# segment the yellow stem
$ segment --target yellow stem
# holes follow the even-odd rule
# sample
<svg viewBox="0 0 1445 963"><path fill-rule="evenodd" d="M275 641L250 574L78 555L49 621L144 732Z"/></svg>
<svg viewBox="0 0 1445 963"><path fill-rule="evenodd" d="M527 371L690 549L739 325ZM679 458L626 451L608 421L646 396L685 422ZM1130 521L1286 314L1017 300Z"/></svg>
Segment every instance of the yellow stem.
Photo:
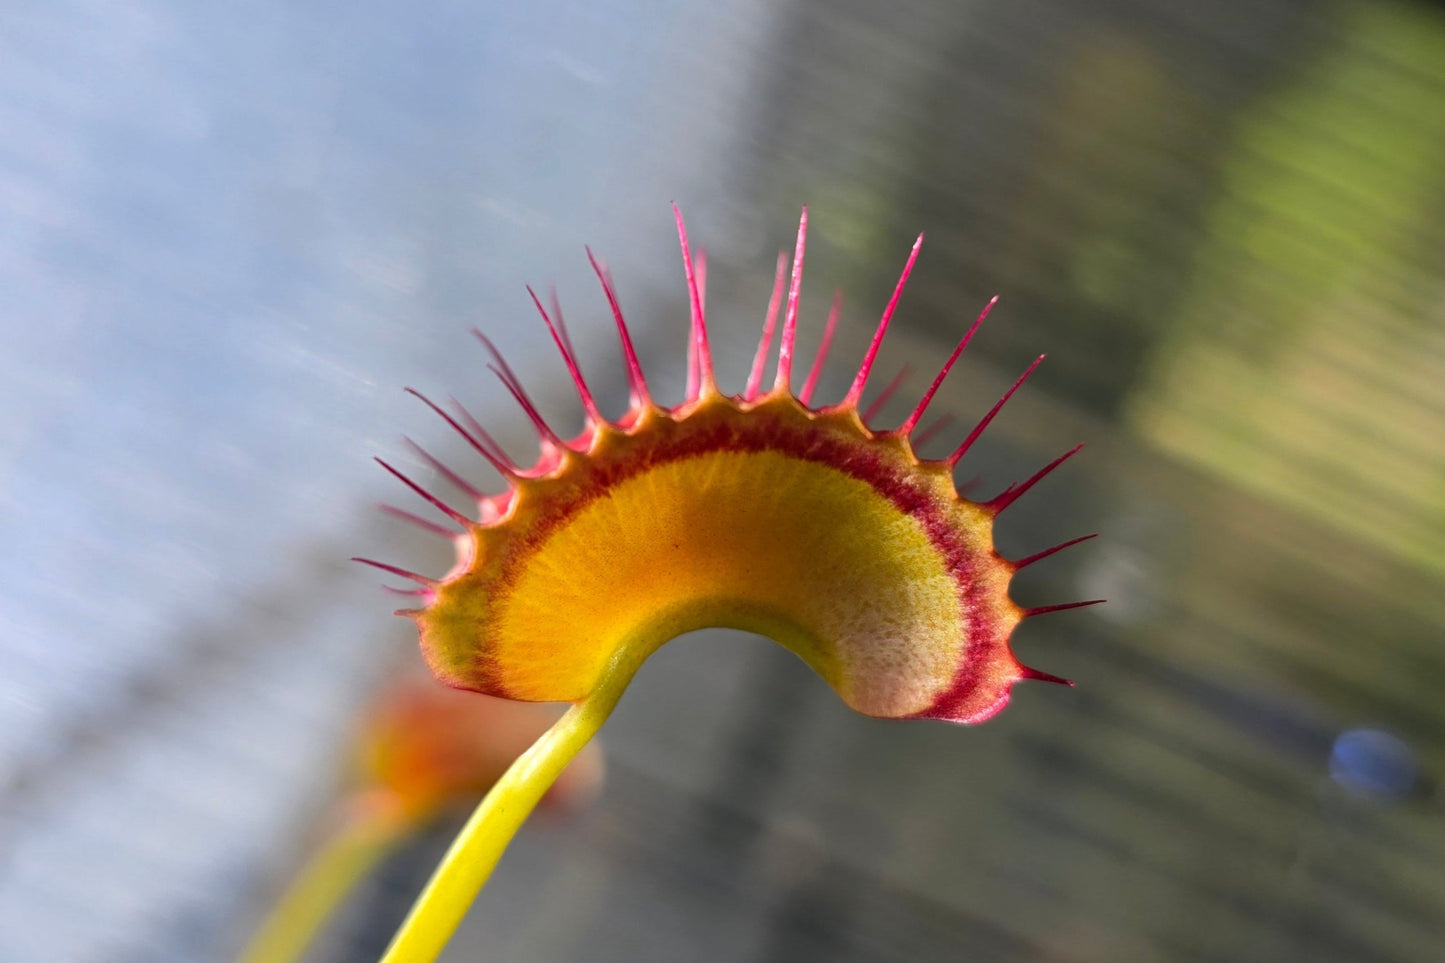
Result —
<svg viewBox="0 0 1445 963"><path fill-rule="evenodd" d="M288 887L275 907L239 957L238 963L296 963L338 904L367 873L413 825L390 800L374 800L382 805L364 806L332 835Z"/></svg>
<svg viewBox="0 0 1445 963"><path fill-rule="evenodd" d="M432 963L442 951L518 829L553 782L606 721L641 661L637 654L624 651L616 654L589 697L574 705L513 764L487 794L458 835L389 946L380 963Z"/></svg>

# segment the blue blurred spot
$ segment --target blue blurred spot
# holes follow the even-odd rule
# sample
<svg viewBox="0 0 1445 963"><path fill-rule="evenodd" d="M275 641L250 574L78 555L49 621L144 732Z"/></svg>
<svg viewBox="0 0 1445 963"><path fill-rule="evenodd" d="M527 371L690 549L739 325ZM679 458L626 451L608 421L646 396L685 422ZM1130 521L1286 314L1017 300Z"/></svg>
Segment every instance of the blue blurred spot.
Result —
<svg viewBox="0 0 1445 963"><path fill-rule="evenodd" d="M1329 767L1332 778L1341 785L1349 789L1374 795L1403 796L1415 785L1418 771L1414 754L1406 743L1394 736L1378 730L1361 728L1343 732L1335 741L1331 753Z"/></svg>

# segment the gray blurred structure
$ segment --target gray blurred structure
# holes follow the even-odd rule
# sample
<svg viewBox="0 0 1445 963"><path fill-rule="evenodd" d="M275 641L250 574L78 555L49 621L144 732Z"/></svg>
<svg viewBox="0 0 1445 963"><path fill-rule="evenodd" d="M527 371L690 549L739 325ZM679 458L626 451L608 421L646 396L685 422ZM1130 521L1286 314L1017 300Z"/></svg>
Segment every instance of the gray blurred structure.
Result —
<svg viewBox="0 0 1445 963"><path fill-rule="evenodd" d="M26 3L0 14L0 332L0 567L0 961L226 960L289 871L340 780L358 702L413 643L348 555L381 554L432 571L444 553L363 512L387 487L366 460L428 424L399 387L458 392L518 434L519 422L464 348L473 323L496 334L563 425L578 418L520 286L556 280L592 376L615 411L621 372L579 246L585 240L611 259L653 375L677 385L685 308L665 202L677 198L713 254L709 297L726 389L739 387L779 247L802 200L814 213L802 350L810 350L833 286L848 296L831 391L860 351L915 230L929 238L881 362L931 372L989 294L1003 301L937 403L969 424L1041 349L1051 357L960 469L996 489L1082 439L1090 449L1004 517L999 549L1014 557L1090 530L1105 536L1031 570L1015 587L1024 604L1106 595L1109 606L1028 623L1016 640L1027 661L1078 680L1076 690L1021 686L1009 711L978 730L856 718L785 651L733 633L703 633L660 652L606 728L610 784L586 817L526 830L445 958L509 960L1422 961L1437 959L1445 934L1445 703L1445 10L1406 3L832 3L527 5L525 9L58 4ZM382 867L315 950L314 960L366 960L382 946L452 828L444 825Z"/></svg>

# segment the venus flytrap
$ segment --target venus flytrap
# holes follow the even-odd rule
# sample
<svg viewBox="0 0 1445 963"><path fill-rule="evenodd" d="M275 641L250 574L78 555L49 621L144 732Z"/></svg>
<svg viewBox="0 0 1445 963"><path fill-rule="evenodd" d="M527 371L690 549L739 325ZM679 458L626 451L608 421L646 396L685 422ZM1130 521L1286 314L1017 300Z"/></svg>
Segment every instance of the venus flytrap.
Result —
<svg viewBox="0 0 1445 963"><path fill-rule="evenodd" d="M1079 448L1075 448L987 502L963 498L953 483L954 467L1037 365L1037 359L946 459L924 461L914 452L920 421L944 378L994 304L980 313L902 426L886 431L868 427L878 404L859 414L864 388L922 242L915 244L850 388L840 403L814 408L810 403L837 318L837 302L801 393L793 394L794 351L807 225L804 209L785 295L786 256L781 258L760 344L742 395L724 395L716 385L700 281L680 213L675 208L692 318L686 398L677 407L660 406L648 388L606 267L588 254L613 314L629 375L630 407L615 421L602 415L582 374L559 311L534 302L575 383L587 421L577 438L563 439L544 421L511 369L481 333L496 372L537 429L542 453L533 467L521 468L454 400L448 409L419 396L509 482L506 491L488 495L423 452L423 457L476 503L476 518L457 511L389 465L384 466L458 526L455 530L392 510L452 539L459 550L454 568L441 579L358 558L414 583L418 607L399 611L417 622L425 659L438 678L453 686L516 700L572 703L572 708L510 767L464 827L389 948L383 963L427 963L438 956L515 832L563 768L600 728L643 660L672 638L703 627L739 628L771 637L811 665L853 709L871 716L980 723L1004 708L1013 685L1026 678L1070 684L1016 660L1009 639L1021 619L1094 601L1024 609L1007 594L1014 572L1084 538L1011 562L993 550L993 519ZM776 378L768 391L761 385L781 309Z"/></svg>

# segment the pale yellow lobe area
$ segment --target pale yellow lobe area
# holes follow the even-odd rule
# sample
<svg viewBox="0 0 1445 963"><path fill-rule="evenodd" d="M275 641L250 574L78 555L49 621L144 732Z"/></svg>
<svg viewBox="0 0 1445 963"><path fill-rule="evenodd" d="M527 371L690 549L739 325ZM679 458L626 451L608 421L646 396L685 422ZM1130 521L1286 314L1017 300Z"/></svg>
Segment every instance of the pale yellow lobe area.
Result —
<svg viewBox="0 0 1445 963"><path fill-rule="evenodd" d="M502 670L507 694L524 699L577 700L589 693L608 658L625 645L641 657L681 633L712 625L764 633L793 650L835 687L848 705L870 715L899 716L921 711L950 683L967 644L957 585L919 523L866 483L828 466L772 451L706 453L662 463L617 484L553 531L520 564L504 597L491 599L489 655Z"/></svg>

